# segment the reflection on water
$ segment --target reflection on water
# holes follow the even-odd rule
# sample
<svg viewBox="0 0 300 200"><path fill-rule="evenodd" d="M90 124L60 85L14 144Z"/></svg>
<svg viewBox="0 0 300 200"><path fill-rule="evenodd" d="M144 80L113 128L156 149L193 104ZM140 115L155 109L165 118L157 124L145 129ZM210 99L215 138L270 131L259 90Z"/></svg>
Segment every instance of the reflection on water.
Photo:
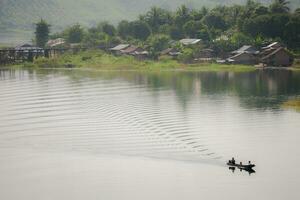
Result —
<svg viewBox="0 0 300 200"><path fill-rule="evenodd" d="M251 168L243 168L229 167L229 171L230 170L233 172L231 173L235 173L236 169L237 170L241 172L245 171L245 172L249 173L250 176L252 174L257 172L253 169Z"/></svg>
<svg viewBox="0 0 300 200"><path fill-rule="evenodd" d="M197 199L202 198L219 199L229 192L231 199L253 199L257 193L266 199L279 199L288 196L295 200L298 195L295 186L299 185L300 169L293 172L282 171L285 165L277 160L283 160L296 166L300 164L296 157L300 157L299 142L300 115L296 112L282 109L280 104L290 98L300 97L300 73L286 70L257 71L248 73L214 72L144 72L64 70L0 70L0 177L0 197L4 199L79 199L181 199ZM256 161L258 173L249 180L248 174L255 173L249 170L233 178L226 169L225 160L234 156L246 160ZM250 188L258 192L244 197L242 193ZM232 185L239 188L238 192L232 190ZM51 196L43 198L46 193Z"/></svg>

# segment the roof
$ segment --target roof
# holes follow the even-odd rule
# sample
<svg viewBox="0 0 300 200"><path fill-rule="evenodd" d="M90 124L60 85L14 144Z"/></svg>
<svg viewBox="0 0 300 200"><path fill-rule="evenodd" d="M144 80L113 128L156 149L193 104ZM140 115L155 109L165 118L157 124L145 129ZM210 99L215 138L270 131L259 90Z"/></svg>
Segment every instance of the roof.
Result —
<svg viewBox="0 0 300 200"><path fill-rule="evenodd" d="M276 46L280 46L282 45L278 42L274 42L272 43L267 46L262 48L262 49L266 49L271 48Z"/></svg>
<svg viewBox="0 0 300 200"><path fill-rule="evenodd" d="M132 54L137 55L148 55L149 53L150 52L143 50L145 51L136 51Z"/></svg>
<svg viewBox="0 0 300 200"><path fill-rule="evenodd" d="M138 48L138 47L133 45L131 46L130 46L120 51L123 52L121 53L127 54L135 52Z"/></svg>
<svg viewBox="0 0 300 200"><path fill-rule="evenodd" d="M44 50L42 48L36 47L32 45L28 44L22 44L24 45L20 45L16 47L15 46L15 50L23 50L21 51L28 50Z"/></svg>
<svg viewBox="0 0 300 200"><path fill-rule="evenodd" d="M239 53L233 56L228 58L229 59L233 59L234 60L236 58L240 57L242 55L253 55L250 53L246 52L242 52L240 53Z"/></svg>
<svg viewBox="0 0 300 200"><path fill-rule="evenodd" d="M182 40L178 41L184 45L191 45L199 43L201 40L202 39L180 39Z"/></svg>
<svg viewBox="0 0 300 200"><path fill-rule="evenodd" d="M165 54L175 55L181 53L176 49L172 48L168 48L166 49L162 51L161 50L161 55L167 55Z"/></svg>
<svg viewBox="0 0 300 200"><path fill-rule="evenodd" d="M125 49L131 45L128 44L120 44L110 49L112 51L120 51Z"/></svg>
<svg viewBox="0 0 300 200"><path fill-rule="evenodd" d="M289 55L290 53L286 51L283 47L279 47L281 48L276 49L269 54L262 58L262 60L268 59L269 58L279 52L283 50L285 52Z"/></svg>
<svg viewBox="0 0 300 200"><path fill-rule="evenodd" d="M61 38L56 38L58 39L51 40L50 39L47 43L48 46L53 47L60 45L65 44L65 39Z"/></svg>
<svg viewBox="0 0 300 200"><path fill-rule="evenodd" d="M253 53L254 54L259 52L255 49L255 48L250 45L245 45L240 48L232 52L233 54L237 54L245 52L249 53Z"/></svg>

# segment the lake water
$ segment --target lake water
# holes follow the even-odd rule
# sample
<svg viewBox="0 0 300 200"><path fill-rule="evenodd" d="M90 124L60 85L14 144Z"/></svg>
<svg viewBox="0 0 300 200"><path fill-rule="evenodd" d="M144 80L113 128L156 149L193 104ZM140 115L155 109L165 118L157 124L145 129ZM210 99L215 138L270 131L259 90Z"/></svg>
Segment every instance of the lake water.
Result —
<svg viewBox="0 0 300 200"><path fill-rule="evenodd" d="M0 74L0 199L11 200L83 200L147 200L160 199L165 200L234 199L279 199L300 199L300 112L282 108L282 103L290 99L300 98L300 73L284 70L257 71L246 73L212 72L122 72L70 70L9 70L1 69ZM253 161L257 166L254 174L237 170L233 174L224 163L233 156L243 162Z"/></svg>

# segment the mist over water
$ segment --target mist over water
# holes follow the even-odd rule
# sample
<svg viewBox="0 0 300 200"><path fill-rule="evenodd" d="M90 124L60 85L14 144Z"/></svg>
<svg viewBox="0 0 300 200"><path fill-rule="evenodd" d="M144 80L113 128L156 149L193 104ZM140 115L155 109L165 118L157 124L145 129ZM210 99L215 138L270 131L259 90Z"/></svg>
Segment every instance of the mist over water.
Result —
<svg viewBox="0 0 300 200"><path fill-rule="evenodd" d="M2 69L0 76L0 199L173 199L219 199L225 197L236 199L280 199L285 198L296 199L300 197L296 189L300 182L299 158L300 154L299 143L300 114L295 111L283 109L281 104L287 100L300 97L300 73L289 71L259 71L248 73L210 72L124 72L69 70L8 70ZM257 164L257 173L250 176L246 173L237 171L233 174L225 165L225 161L233 156L244 162L251 160ZM288 170L286 163L299 167Z"/></svg>

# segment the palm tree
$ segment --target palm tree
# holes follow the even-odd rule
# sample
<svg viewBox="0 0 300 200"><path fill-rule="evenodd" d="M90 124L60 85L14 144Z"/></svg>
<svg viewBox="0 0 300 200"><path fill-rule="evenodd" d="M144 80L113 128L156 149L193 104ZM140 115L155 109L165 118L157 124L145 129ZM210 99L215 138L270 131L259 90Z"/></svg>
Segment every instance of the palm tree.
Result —
<svg viewBox="0 0 300 200"><path fill-rule="evenodd" d="M272 4L270 6L270 11L273 13L288 13L290 10L289 6L288 6L290 2L289 2L285 0L274 0Z"/></svg>
<svg viewBox="0 0 300 200"><path fill-rule="evenodd" d="M190 10L189 8L188 8L184 5L183 5L177 9L175 16L175 22L180 26L182 26L191 18L190 13L191 15Z"/></svg>

